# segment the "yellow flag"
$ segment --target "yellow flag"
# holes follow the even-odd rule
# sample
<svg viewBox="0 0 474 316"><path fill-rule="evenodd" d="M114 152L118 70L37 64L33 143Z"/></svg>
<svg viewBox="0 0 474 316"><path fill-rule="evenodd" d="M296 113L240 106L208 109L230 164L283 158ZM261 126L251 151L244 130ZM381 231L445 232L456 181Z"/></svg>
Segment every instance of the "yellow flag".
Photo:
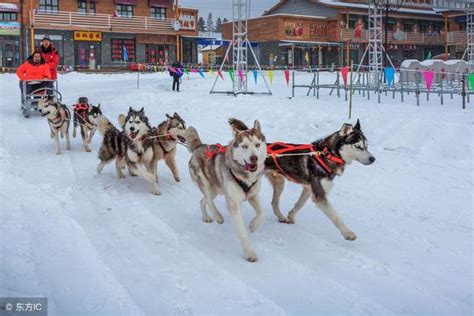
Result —
<svg viewBox="0 0 474 316"><path fill-rule="evenodd" d="M268 73L269 78L271 85L273 81L273 70L269 70Z"/></svg>
<svg viewBox="0 0 474 316"><path fill-rule="evenodd" d="M307 51L305 55L305 60L308 65L309 63L309 54Z"/></svg>

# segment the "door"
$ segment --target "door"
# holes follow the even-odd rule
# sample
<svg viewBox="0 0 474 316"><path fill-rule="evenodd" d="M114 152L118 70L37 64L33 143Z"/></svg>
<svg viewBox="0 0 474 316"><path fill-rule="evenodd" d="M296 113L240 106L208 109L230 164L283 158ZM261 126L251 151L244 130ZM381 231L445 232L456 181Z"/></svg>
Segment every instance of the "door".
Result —
<svg viewBox="0 0 474 316"><path fill-rule="evenodd" d="M0 66L12 68L16 67L16 59L15 57L17 52L16 51L15 42L13 41L0 41Z"/></svg>
<svg viewBox="0 0 474 316"><path fill-rule="evenodd" d="M99 49L100 49L99 43L91 42L77 42L76 49L76 64L80 67L87 68L93 68L100 63L99 59L100 57L100 53Z"/></svg>

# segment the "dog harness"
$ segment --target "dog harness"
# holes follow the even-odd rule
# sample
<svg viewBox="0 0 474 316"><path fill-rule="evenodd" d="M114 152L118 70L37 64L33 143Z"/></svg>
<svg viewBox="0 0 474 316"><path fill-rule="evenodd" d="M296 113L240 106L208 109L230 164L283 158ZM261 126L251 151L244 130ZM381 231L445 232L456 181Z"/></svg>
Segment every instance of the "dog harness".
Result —
<svg viewBox="0 0 474 316"><path fill-rule="evenodd" d="M305 150L309 151L304 154L311 154L322 168L328 173L332 173L331 170L323 159L322 156L326 157L327 160L335 163L338 165L344 165L345 161L341 158L335 156L330 153L327 147L324 147L323 151L317 151L312 144L308 144L294 145L281 142L276 142L267 145L267 152L268 156L272 157L275 164L281 173L286 177L292 181L296 183L296 180L284 172L283 169L278 162L278 157L293 153L296 151ZM275 146L283 147L278 149L274 149Z"/></svg>
<svg viewBox="0 0 474 316"><path fill-rule="evenodd" d="M75 113L76 113L83 123L83 124L80 123L78 124L85 125L90 129L93 129L95 126L89 120L87 116L87 114L90 108L89 104L85 103L78 103L73 106L73 108Z"/></svg>
<svg viewBox="0 0 474 316"><path fill-rule="evenodd" d="M258 181L258 180L251 184L250 186L248 185L242 180L236 176L235 175L232 171L233 170L229 169L230 173L231 174L233 178L241 188L246 195L249 193L252 188Z"/></svg>

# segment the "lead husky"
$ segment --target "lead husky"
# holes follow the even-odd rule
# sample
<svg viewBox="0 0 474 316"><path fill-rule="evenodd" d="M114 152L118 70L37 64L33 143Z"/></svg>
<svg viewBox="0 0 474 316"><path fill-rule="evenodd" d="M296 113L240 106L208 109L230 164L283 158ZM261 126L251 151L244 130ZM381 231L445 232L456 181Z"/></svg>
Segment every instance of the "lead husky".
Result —
<svg viewBox="0 0 474 316"><path fill-rule="evenodd" d="M69 127L71 116L69 109L65 105L58 102L57 98L51 95L43 96L38 103L38 110L43 117L47 117L49 126L51 130L51 138L55 140L56 153L57 155L61 154L59 142L59 135L62 138L66 137L66 149L71 150L70 140L69 135Z"/></svg>
<svg viewBox="0 0 474 316"><path fill-rule="evenodd" d="M98 125L99 132L104 135L103 143L99 151L99 158L101 161L98 166L96 171L100 174L105 165L115 160L116 162L116 171L119 178L125 178L122 169L126 166L129 168L130 172L141 177L150 182L152 189L152 193L156 195L160 195L155 175L151 168L151 164L154 155L153 148L154 139L149 137L151 129L143 108L138 111L134 110L130 107L127 115L125 118L125 123L122 132L115 128L111 122L104 116L99 118Z"/></svg>
<svg viewBox="0 0 474 316"><path fill-rule="evenodd" d="M80 131L83 142L83 147L86 152L91 152L90 144L95 133L97 127L97 123L98 117L102 115L102 112L100 108L100 103L97 107L89 103L87 97L80 97L77 104L74 105L73 122L73 137L76 138L76 128L78 124L80 127Z"/></svg>
<svg viewBox="0 0 474 316"><path fill-rule="evenodd" d="M204 145L200 139L195 128L191 127L187 129L186 138L188 142L188 148L192 155L189 164L190 175L204 195L200 202L202 217L202 221L208 223L213 222L206 210L206 206L211 210L213 217L221 225L225 220L214 204L214 200L218 194L224 195L228 209L245 254L246 260L253 262L257 260L257 256L252 247L244 224L240 208L242 202L248 200L256 213L249 226L251 232L255 232L261 223L263 218L262 211L258 196L260 190L261 178L264 173L264 163L266 155L266 149L265 138L261 130L260 123L255 120L253 128L242 131L233 128L233 139L226 148L219 145ZM230 123L234 124L237 120L231 118Z"/></svg>
<svg viewBox="0 0 474 316"><path fill-rule="evenodd" d="M340 130L324 138L307 145L297 145L280 143L268 144L269 157L265 161L266 174L273 187L272 206L275 214L280 222L295 223L295 218L297 213L311 196L316 204L334 224L340 231L346 240L355 240L357 236L347 227L331 205L327 198L333 185L333 181L336 175L342 176L345 166L351 164L354 160L366 165L370 165L375 161L375 157L368 151L368 143L358 120L355 126L344 124ZM280 197L284 189L285 179L295 182L303 186L303 190L298 200L286 218L281 212L279 205ZM291 150L291 154L316 153L307 155L271 156L283 149L288 146L300 146L298 150ZM234 126L239 129L245 129L245 126Z"/></svg>

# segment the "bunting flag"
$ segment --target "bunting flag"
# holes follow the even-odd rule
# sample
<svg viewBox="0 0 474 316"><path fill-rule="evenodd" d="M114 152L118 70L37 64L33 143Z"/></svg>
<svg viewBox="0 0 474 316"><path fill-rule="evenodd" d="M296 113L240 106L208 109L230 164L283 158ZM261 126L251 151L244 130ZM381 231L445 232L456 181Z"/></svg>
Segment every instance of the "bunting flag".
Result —
<svg viewBox="0 0 474 316"><path fill-rule="evenodd" d="M429 70L425 70L424 72L423 70L423 76L425 80L426 84L426 85L428 92L430 91L433 80L435 75L434 71Z"/></svg>
<svg viewBox="0 0 474 316"><path fill-rule="evenodd" d="M243 74L242 70L238 70L238 75L240 80L243 81Z"/></svg>
<svg viewBox="0 0 474 316"><path fill-rule="evenodd" d="M384 69L386 80L388 86L392 86L394 82L395 69L391 67L385 67Z"/></svg>
<svg viewBox="0 0 474 316"><path fill-rule="evenodd" d="M232 69L229 69L229 75L232 81L234 81L234 73Z"/></svg>
<svg viewBox="0 0 474 316"><path fill-rule="evenodd" d="M268 73L269 78L270 82L271 85L273 82L273 70L269 70Z"/></svg>
<svg viewBox="0 0 474 316"><path fill-rule="evenodd" d="M199 71L196 69L192 68L191 71L191 73L196 73Z"/></svg>
<svg viewBox="0 0 474 316"><path fill-rule="evenodd" d="M432 59L432 54L431 49L428 53L426 60L427 58L427 60Z"/></svg>
<svg viewBox="0 0 474 316"><path fill-rule="evenodd" d="M201 74L201 77L205 78L205 76L202 69L199 69L198 72L200 76Z"/></svg>
<svg viewBox="0 0 474 316"><path fill-rule="evenodd" d="M217 71L219 76L223 79L221 80L225 80L223 76L222 72L219 68Z"/></svg>
<svg viewBox="0 0 474 316"><path fill-rule="evenodd" d="M471 90L474 90L474 74L468 74L467 77L468 81L470 85Z"/></svg>
<svg viewBox="0 0 474 316"><path fill-rule="evenodd" d="M309 53L310 52L306 51L305 58L306 63L309 65Z"/></svg>
<svg viewBox="0 0 474 316"><path fill-rule="evenodd" d="M255 80L255 84L257 84L258 73L257 70L253 70L254 80Z"/></svg>
<svg viewBox="0 0 474 316"><path fill-rule="evenodd" d="M157 66L153 66L153 69L156 73L157 69Z"/></svg>
<svg viewBox="0 0 474 316"><path fill-rule="evenodd" d="M289 85L290 77L290 71L287 69L285 70L284 71L285 78L287 85Z"/></svg>
<svg viewBox="0 0 474 316"><path fill-rule="evenodd" d="M347 81L348 73L350 69L349 67L342 67L341 69L341 73L344 84L344 88L348 87L347 86Z"/></svg>
<svg viewBox="0 0 474 316"><path fill-rule="evenodd" d="M186 68L183 69L184 73L186 73L189 77L189 70Z"/></svg>

